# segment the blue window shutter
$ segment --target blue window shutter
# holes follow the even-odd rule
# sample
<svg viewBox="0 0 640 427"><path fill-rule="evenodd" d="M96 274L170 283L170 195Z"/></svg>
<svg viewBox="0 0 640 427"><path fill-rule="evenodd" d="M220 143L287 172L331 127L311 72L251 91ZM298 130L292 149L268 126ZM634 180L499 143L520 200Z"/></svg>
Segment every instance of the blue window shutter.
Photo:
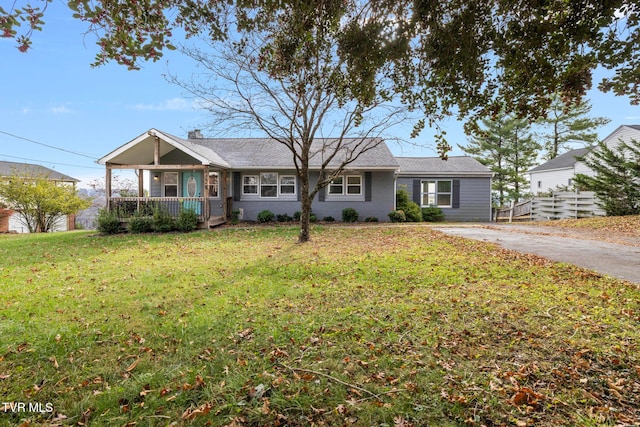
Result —
<svg viewBox="0 0 640 427"><path fill-rule="evenodd" d="M460 206L460 180L453 180L452 185L452 208L456 209L461 207Z"/></svg>
<svg viewBox="0 0 640 427"><path fill-rule="evenodd" d="M236 201L240 201L241 194L242 190L242 182L241 173L239 172L234 172L232 173L233 183L233 200Z"/></svg>
<svg viewBox="0 0 640 427"><path fill-rule="evenodd" d="M412 196L412 200L421 207L421 181L419 180L413 180Z"/></svg>
<svg viewBox="0 0 640 427"><path fill-rule="evenodd" d="M321 202L325 202L327 189L329 187L325 186L318 191L318 201ZM322 172L317 179L319 180L323 179L324 174Z"/></svg>
<svg viewBox="0 0 640 427"><path fill-rule="evenodd" d="M365 202L370 202L372 199L372 172L365 172L364 177L364 186L365 198Z"/></svg>

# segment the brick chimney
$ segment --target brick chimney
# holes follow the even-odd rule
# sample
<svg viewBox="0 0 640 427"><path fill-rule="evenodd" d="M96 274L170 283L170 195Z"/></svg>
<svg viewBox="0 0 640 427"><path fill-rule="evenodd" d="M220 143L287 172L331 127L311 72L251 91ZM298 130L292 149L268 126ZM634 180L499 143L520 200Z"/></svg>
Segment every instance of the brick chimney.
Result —
<svg viewBox="0 0 640 427"><path fill-rule="evenodd" d="M189 131L188 134L188 139L201 139L204 137L199 129L194 129L196 130Z"/></svg>

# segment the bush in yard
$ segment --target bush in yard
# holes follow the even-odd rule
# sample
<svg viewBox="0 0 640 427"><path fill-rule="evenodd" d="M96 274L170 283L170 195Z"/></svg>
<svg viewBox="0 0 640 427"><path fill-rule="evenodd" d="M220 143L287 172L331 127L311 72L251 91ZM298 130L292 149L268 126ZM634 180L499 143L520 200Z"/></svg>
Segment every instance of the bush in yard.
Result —
<svg viewBox="0 0 640 427"><path fill-rule="evenodd" d="M316 214L312 213L310 213L310 222L314 223L317 222L317 218Z"/></svg>
<svg viewBox="0 0 640 427"><path fill-rule="evenodd" d="M409 199L408 191L404 190L399 190L396 194L396 204L397 210L400 210L404 212L406 218L405 221L414 222L418 222L422 221L422 213L419 205Z"/></svg>
<svg viewBox="0 0 640 427"><path fill-rule="evenodd" d="M356 222L358 219L359 215L357 211L353 208L345 208L342 212L342 220L345 222Z"/></svg>
<svg viewBox="0 0 640 427"><path fill-rule="evenodd" d="M404 211L400 210L396 210L389 213L388 215L391 222L406 222L406 217Z"/></svg>
<svg viewBox="0 0 640 427"><path fill-rule="evenodd" d="M276 220L279 222L289 222L293 220L293 217L285 213L286 214L280 214L276 215Z"/></svg>
<svg viewBox="0 0 640 427"><path fill-rule="evenodd" d="M257 221L260 223L264 223L271 222L275 217L275 216L272 211L266 210L262 210L264 211L259 212L257 216Z"/></svg>
<svg viewBox="0 0 640 427"><path fill-rule="evenodd" d="M153 231L160 232L169 232L174 230L175 224L174 218L164 209L157 207L159 208L154 209L153 218Z"/></svg>
<svg viewBox="0 0 640 427"><path fill-rule="evenodd" d="M147 216L142 213L138 211L129 219L128 228L129 232L134 233L145 233L153 231L153 219L149 216Z"/></svg>
<svg viewBox="0 0 640 427"><path fill-rule="evenodd" d="M190 232L196 230L197 226L198 216L194 209L182 209L178 217L175 222L175 226L179 231L186 232Z"/></svg>
<svg viewBox="0 0 640 427"><path fill-rule="evenodd" d="M293 220L296 221L300 221L301 216L301 212L299 211L295 211L293 215Z"/></svg>
<svg viewBox="0 0 640 427"><path fill-rule="evenodd" d="M96 221L96 229L100 232L104 234L114 234L119 233L123 231L120 221L118 217L115 212L110 212L106 209L100 209L97 216Z"/></svg>
<svg viewBox="0 0 640 427"><path fill-rule="evenodd" d="M378 222L378 218L376 217L369 217L365 218L364 222L370 223L371 222Z"/></svg>
<svg viewBox="0 0 640 427"><path fill-rule="evenodd" d="M406 218L406 222L420 222L424 219L422 213L420 206L414 202L410 201L404 206L399 208L404 211Z"/></svg>
<svg viewBox="0 0 640 427"><path fill-rule="evenodd" d="M233 225L237 225L239 222L240 211L238 210L233 210L231 213L231 224Z"/></svg>
<svg viewBox="0 0 640 427"><path fill-rule="evenodd" d="M323 221L328 222L334 222L335 220L335 218L331 216L327 216L323 218Z"/></svg>
<svg viewBox="0 0 640 427"><path fill-rule="evenodd" d="M430 206L422 209L422 215L423 221L430 222L440 222L445 220L445 216L443 212L440 208L434 206Z"/></svg>

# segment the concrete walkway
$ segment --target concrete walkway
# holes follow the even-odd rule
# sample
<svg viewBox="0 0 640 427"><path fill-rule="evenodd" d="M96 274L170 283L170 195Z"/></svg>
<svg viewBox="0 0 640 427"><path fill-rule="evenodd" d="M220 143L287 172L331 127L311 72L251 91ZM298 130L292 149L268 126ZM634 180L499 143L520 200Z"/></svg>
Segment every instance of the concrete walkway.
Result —
<svg viewBox="0 0 640 427"><path fill-rule="evenodd" d="M563 230L552 227L531 226L515 224L480 224L474 225L463 224L459 225L448 225L434 228L446 234L495 243L505 248L521 252L535 254L559 262L569 263L607 275L633 282L640 283L640 247L581 238L567 236Z"/></svg>

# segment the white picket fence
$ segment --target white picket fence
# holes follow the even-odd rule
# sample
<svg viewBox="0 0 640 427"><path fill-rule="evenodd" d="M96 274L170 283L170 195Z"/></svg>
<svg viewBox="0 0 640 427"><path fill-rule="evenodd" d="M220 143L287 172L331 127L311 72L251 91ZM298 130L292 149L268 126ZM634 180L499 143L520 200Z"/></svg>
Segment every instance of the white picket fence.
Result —
<svg viewBox="0 0 640 427"><path fill-rule="evenodd" d="M514 203L509 207L498 209L496 213L496 221L533 220L566 219L586 218L597 216L605 216L605 211L600 208L596 202L596 195L592 192L558 192L549 197L537 197L522 202Z"/></svg>

